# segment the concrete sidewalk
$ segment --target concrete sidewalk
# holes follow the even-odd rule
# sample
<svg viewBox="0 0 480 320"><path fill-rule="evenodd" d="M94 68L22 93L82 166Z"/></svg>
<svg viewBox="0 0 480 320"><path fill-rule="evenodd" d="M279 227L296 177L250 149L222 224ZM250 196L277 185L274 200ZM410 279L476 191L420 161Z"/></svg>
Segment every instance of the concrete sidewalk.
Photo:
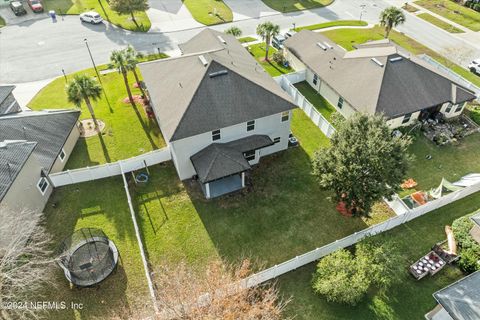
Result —
<svg viewBox="0 0 480 320"><path fill-rule="evenodd" d="M233 22L252 18L256 18L269 16L281 14L281 13L271 8L266 5L260 0L223 0L229 6L233 13Z"/></svg>

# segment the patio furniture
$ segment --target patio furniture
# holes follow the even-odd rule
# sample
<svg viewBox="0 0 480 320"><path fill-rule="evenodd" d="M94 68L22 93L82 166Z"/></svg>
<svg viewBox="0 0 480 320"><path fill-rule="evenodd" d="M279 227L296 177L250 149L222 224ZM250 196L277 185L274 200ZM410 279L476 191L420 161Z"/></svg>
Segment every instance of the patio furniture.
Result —
<svg viewBox="0 0 480 320"><path fill-rule="evenodd" d="M418 281L424 277L428 274L432 276L439 272L447 264L438 254L431 250L429 253L418 260L410 266L410 272Z"/></svg>

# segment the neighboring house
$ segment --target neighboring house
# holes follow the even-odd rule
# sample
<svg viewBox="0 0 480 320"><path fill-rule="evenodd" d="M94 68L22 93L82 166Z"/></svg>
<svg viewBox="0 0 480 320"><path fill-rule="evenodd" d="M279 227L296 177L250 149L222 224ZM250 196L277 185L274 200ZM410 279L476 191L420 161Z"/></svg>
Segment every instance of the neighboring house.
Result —
<svg viewBox="0 0 480 320"><path fill-rule="evenodd" d="M263 156L287 149L290 130L291 110L296 107L288 96L233 36L207 29L180 46L183 56L144 63L140 67L156 117L163 135L167 142L180 179L198 178L206 197L211 198L243 188L245 184L245 172Z"/></svg>
<svg viewBox="0 0 480 320"><path fill-rule="evenodd" d="M11 113L13 113L21 111L20 105L18 103L13 95L13 91L15 88L15 86L0 86L0 115Z"/></svg>
<svg viewBox="0 0 480 320"><path fill-rule="evenodd" d="M480 271L477 271L446 287L432 294L438 303L438 305L431 311L425 315L425 318L431 320L476 320L480 319Z"/></svg>
<svg viewBox="0 0 480 320"><path fill-rule="evenodd" d="M296 70L306 70L306 79L308 83L334 106L343 116L348 117L355 112L361 112L369 114L384 114L392 128L409 125L418 119L422 120L441 112L448 118L459 116L462 112L466 102L476 99L475 94L437 71L417 57L404 53L402 49L387 40L372 41L356 46L356 50L348 52L321 34L307 30L303 30L285 41L284 46L285 57Z"/></svg>
<svg viewBox="0 0 480 320"><path fill-rule="evenodd" d="M0 205L4 205L16 210L26 209L42 211L51 193L53 188L48 178L49 173L62 171L79 137L79 131L77 123L81 111L71 110L47 110L43 111L26 111L0 116Z"/></svg>

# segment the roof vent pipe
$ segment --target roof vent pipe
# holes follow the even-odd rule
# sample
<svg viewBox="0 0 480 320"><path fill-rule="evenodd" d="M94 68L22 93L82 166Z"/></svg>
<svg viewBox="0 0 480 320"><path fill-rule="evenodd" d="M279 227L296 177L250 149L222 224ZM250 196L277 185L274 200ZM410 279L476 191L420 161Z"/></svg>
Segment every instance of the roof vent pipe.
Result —
<svg viewBox="0 0 480 320"><path fill-rule="evenodd" d="M381 63L378 59L374 58L371 58L372 61L379 66L382 67L384 66L382 62Z"/></svg>
<svg viewBox="0 0 480 320"><path fill-rule="evenodd" d="M205 68L208 64L208 61L206 59L203 55L201 55L198 57L201 62Z"/></svg>
<svg viewBox="0 0 480 320"><path fill-rule="evenodd" d="M319 42L318 41L317 46L319 46L322 50L326 51L327 49L327 47L323 44Z"/></svg>

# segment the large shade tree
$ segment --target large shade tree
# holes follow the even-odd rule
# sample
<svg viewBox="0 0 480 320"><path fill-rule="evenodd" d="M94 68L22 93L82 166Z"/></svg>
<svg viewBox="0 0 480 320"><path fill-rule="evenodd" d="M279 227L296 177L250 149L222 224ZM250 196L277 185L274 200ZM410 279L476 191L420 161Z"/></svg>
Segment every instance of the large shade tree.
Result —
<svg viewBox="0 0 480 320"><path fill-rule="evenodd" d="M130 14L131 18L135 25L139 28L138 22L136 21L134 13L139 12L146 11L149 7L148 0L110 0L109 3L111 9L120 14Z"/></svg>
<svg viewBox="0 0 480 320"><path fill-rule="evenodd" d="M111 52L110 61L113 67L117 69L120 74L122 75L127 92L130 103L135 107L135 104L131 90L129 86L128 75L128 71L130 70L129 57L126 50L115 50Z"/></svg>
<svg viewBox="0 0 480 320"><path fill-rule="evenodd" d="M324 189L334 191L334 200L345 208L346 212L359 215L368 215L373 204L385 197L389 197L399 190L400 185L404 178L411 158L407 149L412 140L408 137L394 137L383 116L379 115L369 115L356 113L347 120L340 124L332 138L330 147L316 152L313 161L314 174L318 177L319 185Z"/></svg>
<svg viewBox="0 0 480 320"><path fill-rule="evenodd" d="M385 27L385 38L388 38L390 33L393 28L399 25L404 23L406 20L405 14L402 11L402 10L396 7L392 6L385 9L380 13L380 22L381 26Z"/></svg>
<svg viewBox="0 0 480 320"><path fill-rule="evenodd" d="M66 87L68 101L73 103L79 108L84 101L89 111L93 121L96 129L98 129L98 123L94 111L92 104L92 100L96 101L100 98L102 90L100 85L95 78L89 76L84 74L76 74L73 79Z"/></svg>
<svg viewBox="0 0 480 320"><path fill-rule="evenodd" d="M268 61L269 59L269 50L271 42L272 37L278 36L280 32L280 28L279 25L276 25L271 22L267 21L257 26L256 32L265 42L266 47L265 48L266 53L265 56L265 60Z"/></svg>

